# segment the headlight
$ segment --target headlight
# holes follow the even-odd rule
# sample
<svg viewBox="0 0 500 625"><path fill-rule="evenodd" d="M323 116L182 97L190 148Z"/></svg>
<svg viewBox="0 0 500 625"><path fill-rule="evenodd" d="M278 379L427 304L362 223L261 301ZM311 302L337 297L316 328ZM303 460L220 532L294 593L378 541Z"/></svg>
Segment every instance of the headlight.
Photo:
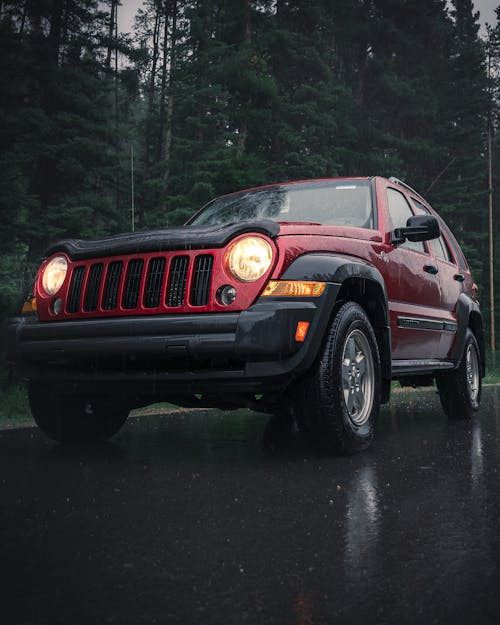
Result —
<svg viewBox="0 0 500 625"><path fill-rule="evenodd" d="M62 285L66 276L67 270L67 259L61 256L53 258L46 266L43 273L42 282L43 289L47 295L51 296L58 292Z"/></svg>
<svg viewBox="0 0 500 625"><path fill-rule="evenodd" d="M241 281L246 282L254 282L263 276L269 268L272 262L272 249L269 243L261 237L249 236L238 241L230 247L227 257L227 262L229 269L234 276Z"/></svg>

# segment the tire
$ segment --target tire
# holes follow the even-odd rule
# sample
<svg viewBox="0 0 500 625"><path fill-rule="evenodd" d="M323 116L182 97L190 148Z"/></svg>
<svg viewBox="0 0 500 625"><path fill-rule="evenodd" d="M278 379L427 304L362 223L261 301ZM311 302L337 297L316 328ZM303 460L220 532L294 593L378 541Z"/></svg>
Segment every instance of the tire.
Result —
<svg viewBox="0 0 500 625"><path fill-rule="evenodd" d="M472 331L468 328L460 366L454 371L436 376L436 382L442 407L449 419L454 420L470 419L479 408L481 397L481 368L478 344Z"/></svg>
<svg viewBox="0 0 500 625"><path fill-rule="evenodd" d="M318 448L329 453L351 454L367 449L373 441L380 405L380 357L374 332L370 322L363 309L356 302L347 302L338 308L326 333L321 352L311 372L302 382L297 403L297 421L302 434Z"/></svg>
<svg viewBox="0 0 500 625"><path fill-rule="evenodd" d="M90 394L76 391L74 393L60 392L49 386L31 384L28 388L28 394L30 406L34 420L40 429L50 438L61 443L82 444L104 441L114 435L122 426L128 417L129 409L125 404L116 403L105 397L94 397Z"/></svg>

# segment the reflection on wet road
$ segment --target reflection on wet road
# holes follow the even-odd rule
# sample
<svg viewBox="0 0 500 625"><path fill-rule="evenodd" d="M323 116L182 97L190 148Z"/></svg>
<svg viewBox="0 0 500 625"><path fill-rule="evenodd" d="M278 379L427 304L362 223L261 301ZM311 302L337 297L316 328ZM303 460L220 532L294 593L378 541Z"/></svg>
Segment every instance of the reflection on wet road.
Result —
<svg viewBox="0 0 500 625"><path fill-rule="evenodd" d="M352 457L328 458L315 455L296 436L263 452L262 437L268 419L246 411L232 413L200 411L132 418L114 441L94 450L65 450L45 439L36 429L0 431L0 567L0 617L6 625L106 624L276 624L309 625L447 623L480 625L500 622L500 387L485 388L483 408L473 422L447 423L433 391L397 394L382 414L377 440L370 451Z"/></svg>

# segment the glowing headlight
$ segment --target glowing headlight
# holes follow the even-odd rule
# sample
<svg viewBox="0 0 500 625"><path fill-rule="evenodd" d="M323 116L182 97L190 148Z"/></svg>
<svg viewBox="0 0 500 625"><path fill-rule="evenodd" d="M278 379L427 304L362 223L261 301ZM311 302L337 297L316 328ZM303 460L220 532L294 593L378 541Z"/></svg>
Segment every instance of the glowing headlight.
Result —
<svg viewBox="0 0 500 625"><path fill-rule="evenodd" d="M227 257L227 264L232 274L241 281L246 282L252 282L257 280L265 274L271 265L272 259L272 249L269 243L261 237L249 236L240 240L230 247Z"/></svg>
<svg viewBox="0 0 500 625"><path fill-rule="evenodd" d="M67 270L67 260L61 256L53 258L46 266L43 273L42 283L43 289L47 295L51 296L58 292L62 285L66 276Z"/></svg>

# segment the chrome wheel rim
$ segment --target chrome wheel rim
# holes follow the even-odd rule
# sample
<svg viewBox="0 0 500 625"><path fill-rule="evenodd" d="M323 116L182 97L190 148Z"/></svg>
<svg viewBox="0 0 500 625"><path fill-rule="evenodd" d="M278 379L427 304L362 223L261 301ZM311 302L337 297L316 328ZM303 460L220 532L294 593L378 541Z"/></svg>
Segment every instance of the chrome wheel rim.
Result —
<svg viewBox="0 0 500 625"><path fill-rule="evenodd" d="M472 344L468 344L466 351L466 376L468 389L470 398L473 402L477 401L479 390L480 379L478 358L476 349Z"/></svg>
<svg viewBox="0 0 500 625"><path fill-rule="evenodd" d="M344 400L349 418L357 427L366 423L370 416L373 404L374 392L374 367L373 358L368 339L362 331L355 329L347 336L344 345L342 359L342 383Z"/></svg>

